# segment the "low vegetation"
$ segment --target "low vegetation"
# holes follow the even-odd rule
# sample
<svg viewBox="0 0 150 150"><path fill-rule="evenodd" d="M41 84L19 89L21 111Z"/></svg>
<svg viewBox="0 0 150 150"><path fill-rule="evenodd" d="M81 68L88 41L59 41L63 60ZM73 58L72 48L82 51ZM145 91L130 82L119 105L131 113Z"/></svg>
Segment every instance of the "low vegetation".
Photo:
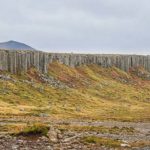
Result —
<svg viewBox="0 0 150 150"><path fill-rule="evenodd" d="M117 147L120 147L121 143L121 141L117 140L110 139L108 138L104 138L93 136L89 136L82 138L81 142L82 141L83 143L96 144L103 146L110 147L110 148L115 147L113 148Z"/></svg>
<svg viewBox="0 0 150 150"><path fill-rule="evenodd" d="M132 73L132 72L127 73L118 69L114 67L110 68L103 68L97 65L90 65L73 68L64 65L56 62L50 64L48 74L43 77L40 73L33 68L30 69L27 74L18 75L12 75L6 72L5 73L1 72L4 76L10 76L6 79L0 79L0 118L5 117L6 118L11 116L32 117L54 117L58 119L61 118L65 119L74 118L100 120L109 120L132 121L150 121L150 81L136 76L136 72Z"/></svg>
<svg viewBox="0 0 150 150"><path fill-rule="evenodd" d="M144 140L146 141L140 140L142 141L138 141L130 143L131 146L134 147L139 147L140 148L145 147L149 147L150 145L150 141L148 140Z"/></svg>
<svg viewBox="0 0 150 150"><path fill-rule="evenodd" d="M13 134L13 135L20 136L47 136L47 134L49 130L49 126L48 126L44 124L32 124L34 125L29 125L24 127L20 132L14 133Z"/></svg>
<svg viewBox="0 0 150 150"><path fill-rule="evenodd" d="M137 132L134 128L130 127L124 127L120 128L116 126L112 127L96 126L81 126L65 125L59 125L58 128L59 130L64 131L66 130L80 132L90 132L90 131L99 133L103 133L118 134L126 134L130 135L128 134L133 134Z"/></svg>

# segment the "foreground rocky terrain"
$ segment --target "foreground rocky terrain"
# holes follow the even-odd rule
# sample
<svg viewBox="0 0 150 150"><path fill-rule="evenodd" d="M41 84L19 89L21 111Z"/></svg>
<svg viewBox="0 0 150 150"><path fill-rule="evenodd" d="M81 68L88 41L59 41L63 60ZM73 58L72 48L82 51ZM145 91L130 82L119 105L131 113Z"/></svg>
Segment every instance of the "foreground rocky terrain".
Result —
<svg viewBox="0 0 150 150"><path fill-rule="evenodd" d="M37 134L31 135L13 135L8 132L2 132L1 130L0 137L0 149L3 150L42 150L40 149L47 150L66 150L70 149L75 150L103 150L116 149L121 150L127 149L142 150L140 149L146 150L150 150L150 123L134 123L128 122L106 121L102 122L98 121L79 121L75 120L69 121L57 121L50 124L48 122L48 118L45 118L45 123L50 127L46 135L47 136L41 135L35 135ZM8 125L8 121L7 123L1 123L1 128ZM14 123L9 122L9 126Z"/></svg>

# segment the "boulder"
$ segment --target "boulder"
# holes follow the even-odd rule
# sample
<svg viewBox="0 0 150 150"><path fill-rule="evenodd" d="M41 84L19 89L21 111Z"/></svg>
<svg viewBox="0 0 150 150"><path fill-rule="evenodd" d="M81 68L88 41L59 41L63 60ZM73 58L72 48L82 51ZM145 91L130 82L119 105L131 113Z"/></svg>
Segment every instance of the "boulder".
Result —
<svg viewBox="0 0 150 150"><path fill-rule="evenodd" d="M58 134L56 129L55 129L52 125L49 130L47 135L50 141L50 142L57 143L58 141Z"/></svg>

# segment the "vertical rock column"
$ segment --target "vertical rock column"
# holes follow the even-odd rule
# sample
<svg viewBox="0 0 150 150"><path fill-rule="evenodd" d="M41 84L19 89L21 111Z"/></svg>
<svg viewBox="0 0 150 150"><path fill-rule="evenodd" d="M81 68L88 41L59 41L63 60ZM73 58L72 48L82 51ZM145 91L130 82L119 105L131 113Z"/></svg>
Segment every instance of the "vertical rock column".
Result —
<svg viewBox="0 0 150 150"><path fill-rule="evenodd" d="M0 70L3 71L8 71L8 53L6 51L2 50L0 52Z"/></svg>

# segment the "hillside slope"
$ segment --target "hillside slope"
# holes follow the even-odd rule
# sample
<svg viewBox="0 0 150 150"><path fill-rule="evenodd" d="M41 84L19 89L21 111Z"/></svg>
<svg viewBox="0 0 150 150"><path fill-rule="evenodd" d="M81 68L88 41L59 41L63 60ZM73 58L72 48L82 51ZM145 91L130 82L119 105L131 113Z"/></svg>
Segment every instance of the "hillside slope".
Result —
<svg viewBox="0 0 150 150"><path fill-rule="evenodd" d="M150 74L142 68L135 68L131 69L129 73L120 70L114 67L110 68L103 68L97 65L90 65L73 68L61 64L57 62L53 62L53 63L49 65L48 73L45 75L39 73L35 68L31 68L26 74L18 75L13 75L6 72L0 72L0 113L1 117L18 116L48 116L58 118L72 118L104 120L108 120L137 121L150 121L150 79L149 81Z"/></svg>

